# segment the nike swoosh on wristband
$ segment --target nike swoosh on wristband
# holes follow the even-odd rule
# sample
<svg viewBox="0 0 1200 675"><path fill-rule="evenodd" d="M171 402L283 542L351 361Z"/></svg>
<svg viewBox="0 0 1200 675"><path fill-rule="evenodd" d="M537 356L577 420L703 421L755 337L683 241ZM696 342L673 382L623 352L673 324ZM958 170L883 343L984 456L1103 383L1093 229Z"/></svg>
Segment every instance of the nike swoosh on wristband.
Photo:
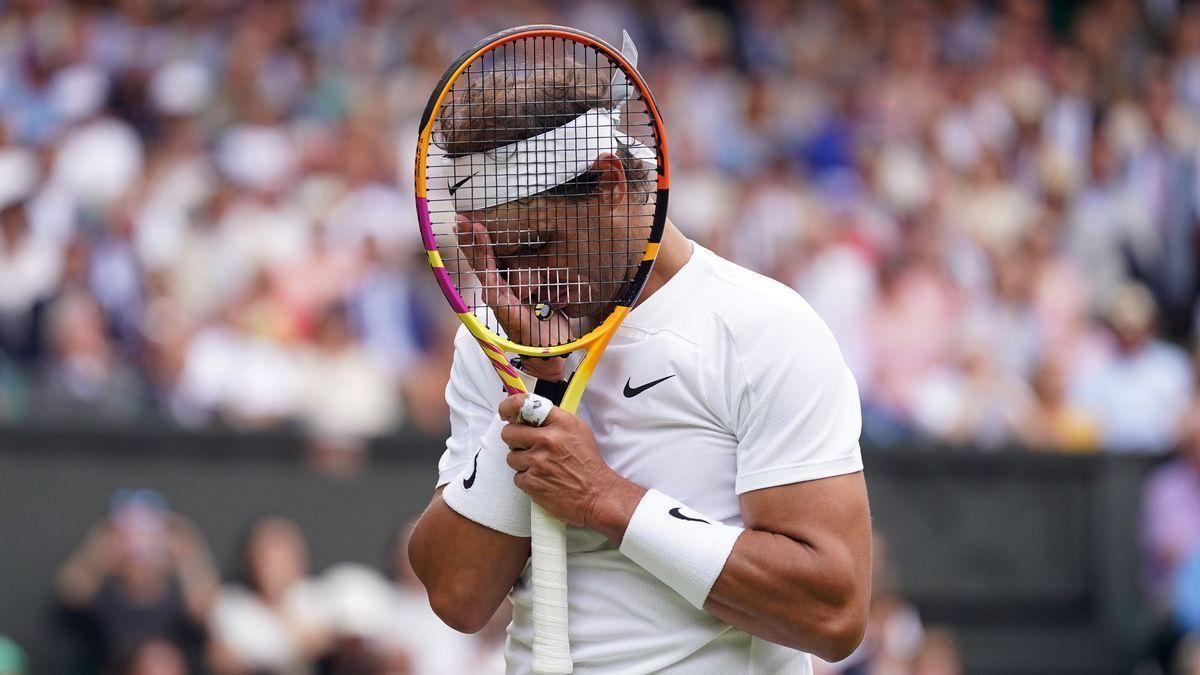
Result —
<svg viewBox="0 0 1200 675"><path fill-rule="evenodd" d="M470 489L474 484L477 472L477 464L479 453L481 452L481 448L475 454L473 462L473 469L471 475L463 479L463 485L465 489Z"/></svg>
<svg viewBox="0 0 1200 675"><path fill-rule="evenodd" d="M448 194L453 198L458 189L462 187L466 182L470 180L478 174L478 172L476 172L464 179L455 183L448 188Z"/></svg>
<svg viewBox="0 0 1200 675"><path fill-rule="evenodd" d="M711 524L709 521L702 519L689 517L682 514L679 507L675 507L668 511L669 515L681 520Z"/></svg>
<svg viewBox="0 0 1200 675"><path fill-rule="evenodd" d="M626 398L632 398L656 385L669 379L676 375L672 374L665 377L658 379L637 387L631 387L631 378L627 380L623 393Z"/></svg>

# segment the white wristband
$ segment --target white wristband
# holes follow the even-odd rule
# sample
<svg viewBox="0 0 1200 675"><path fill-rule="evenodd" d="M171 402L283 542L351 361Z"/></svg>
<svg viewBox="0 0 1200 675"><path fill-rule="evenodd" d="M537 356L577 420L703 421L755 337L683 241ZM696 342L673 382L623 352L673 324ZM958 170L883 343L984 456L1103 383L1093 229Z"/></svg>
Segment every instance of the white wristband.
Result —
<svg viewBox="0 0 1200 675"><path fill-rule="evenodd" d="M500 432L506 424L498 416L481 439L480 447L470 463L466 465L459 476L446 485L441 497L450 508L464 517L491 529L517 537L530 537L530 515L531 503L528 495L519 489L513 481L515 471L505 462L509 449L500 438Z"/></svg>
<svg viewBox="0 0 1200 675"><path fill-rule="evenodd" d="M714 583L720 574L743 528L728 525L695 511L678 501L652 489L647 492L639 503L628 525L619 551L676 591L695 607L702 608Z"/></svg>

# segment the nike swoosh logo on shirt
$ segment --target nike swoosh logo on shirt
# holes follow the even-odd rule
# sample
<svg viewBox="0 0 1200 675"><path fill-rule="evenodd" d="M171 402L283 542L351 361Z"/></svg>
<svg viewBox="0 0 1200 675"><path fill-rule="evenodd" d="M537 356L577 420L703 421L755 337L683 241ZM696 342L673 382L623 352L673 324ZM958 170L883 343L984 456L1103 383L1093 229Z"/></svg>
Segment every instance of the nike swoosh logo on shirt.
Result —
<svg viewBox="0 0 1200 675"><path fill-rule="evenodd" d="M448 188L449 195L453 197L459 188L461 188L465 183L473 178L479 172L476 172L464 179L455 183Z"/></svg>
<svg viewBox="0 0 1200 675"><path fill-rule="evenodd" d="M658 384L675 376L675 374L672 374L665 377L658 379L637 387L631 387L631 378L628 379L623 391L625 398L632 398Z"/></svg>
<svg viewBox="0 0 1200 675"><path fill-rule="evenodd" d="M674 507L668 511L669 515L681 520L711 524L709 521L702 519L689 517L682 514L679 507Z"/></svg>
<svg viewBox="0 0 1200 675"><path fill-rule="evenodd" d="M463 479L463 485L465 489L470 489L473 485L475 481L477 472L477 463L479 454L481 449L476 452L473 462L473 469L471 475Z"/></svg>

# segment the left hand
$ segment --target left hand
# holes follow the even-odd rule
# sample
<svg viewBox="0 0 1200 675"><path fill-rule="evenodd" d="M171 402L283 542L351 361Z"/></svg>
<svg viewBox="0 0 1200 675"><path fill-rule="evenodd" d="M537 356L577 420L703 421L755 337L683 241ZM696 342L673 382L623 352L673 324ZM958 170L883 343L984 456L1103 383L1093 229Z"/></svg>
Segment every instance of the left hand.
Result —
<svg viewBox="0 0 1200 675"><path fill-rule="evenodd" d="M597 507L604 496L613 494L619 484L628 482L609 467L597 447L594 436L586 424L576 416L556 406L552 410L541 427L528 426L519 420L519 412L526 394L515 394L502 401L499 407L500 417L508 423L501 432L502 439L511 448L506 462L517 472L514 481L531 499L560 520L571 525L593 528Z"/></svg>

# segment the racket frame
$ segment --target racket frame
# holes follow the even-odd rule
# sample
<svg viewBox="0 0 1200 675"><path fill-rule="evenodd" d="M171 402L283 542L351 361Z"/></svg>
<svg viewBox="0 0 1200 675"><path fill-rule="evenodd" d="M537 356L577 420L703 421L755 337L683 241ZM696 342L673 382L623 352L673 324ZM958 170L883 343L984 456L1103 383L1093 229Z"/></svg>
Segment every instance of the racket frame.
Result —
<svg viewBox="0 0 1200 675"><path fill-rule="evenodd" d="M418 219L427 259L444 296L485 353L509 394L528 392L519 372L509 363L506 352L528 357L558 357L586 348L586 355L570 378L561 400L554 402L570 413L576 412L586 385L610 339L640 296L658 253L666 219L669 179L665 133L662 119L647 86L634 66L623 55L604 40L577 29L553 25L518 26L485 38L461 55L440 80L422 115L416 153L414 186ZM460 296L438 251L427 199L427 156L439 110L455 83L479 57L507 43L530 38L558 38L580 43L606 55L635 85L656 130L656 200L652 226L645 253L628 287L604 322L574 341L550 347L532 347L515 343L489 329ZM569 673L573 669L567 626L567 610L565 526L534 503L531 514L532 547L531 558L533 598L533 669L540 673Z"/></svg>

